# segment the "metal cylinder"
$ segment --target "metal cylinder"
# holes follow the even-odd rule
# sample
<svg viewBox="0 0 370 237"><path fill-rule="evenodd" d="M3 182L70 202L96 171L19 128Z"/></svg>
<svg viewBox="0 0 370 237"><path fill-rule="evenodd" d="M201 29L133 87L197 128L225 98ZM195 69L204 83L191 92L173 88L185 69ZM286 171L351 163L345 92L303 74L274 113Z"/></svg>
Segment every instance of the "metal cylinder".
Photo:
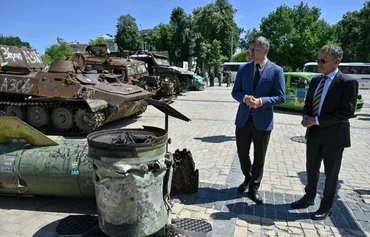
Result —
<svg viewBox="0 0 370 237"><path fill-rule="evenodd" d="M91 177L93 171L92 162L87 159L87 146L85 138L76 140L72 139L66 140L63 139L58 141L59 145L51 146L32 146L24 142L12 142L0 144L0 194L13 195L23 195L27 196L32 195L64 196L73 197L94 197L94 186Z"/></svg>
<svg viewBox="0 0 370 237"><path fill-rule="evenodd" d="M152 127L144 127L144 129L122 129L101 131L90 134L87 139L89 147L89 156L92 160L94 165L94 174L93 180L95 188L99 223L101 230L110 236L114 237L127 236L148 236L157 232L167 224L169 213L169 206L166 204L169 198L170 183L171 179L171 162L166 157L167 132L163 129ZM133 137L147 140L143 142L129 141ZM122 134L128 135L123 139Z"/></svg>

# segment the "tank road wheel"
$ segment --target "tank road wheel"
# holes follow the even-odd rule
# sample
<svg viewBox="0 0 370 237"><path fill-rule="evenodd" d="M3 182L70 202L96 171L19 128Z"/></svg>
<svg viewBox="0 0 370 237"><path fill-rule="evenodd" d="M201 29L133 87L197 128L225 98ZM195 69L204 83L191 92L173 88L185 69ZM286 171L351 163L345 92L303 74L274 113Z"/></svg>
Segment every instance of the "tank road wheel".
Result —
<svg viewBox="0 0 370 237"><path fill-rule="evenodd" d="M95 130L98 126L98 124L94 115L94 114L83 109L78 109L75 115L75 122L77 127L83 131L89 132Z"/></svg>
<svg viewBox="0 0 370 237"><path fill-rule="evenodd" d="M17 106L6 106L4 110L5 114L8 116L15 116L24 121L25 119L25 113L23 109L21 107Z"/></svg>
<svg viewBox="0 0 370 237"><path fill-rule="evenodd" d="M74 117L73 112L71 109L63 107L59 107L61 108L54 108L52 111L51 116L51 120L53 125L56 129L66 131L71 130L74 126Z"/></svg>
<svg viewBox="0 0 370 237"><path fill-rule="evenodd" d="M49 125L50 120L49 113L47 109L47 108L39 106L31 106L33 107L29 107L27 111L27 120L30 125L36 128L44 127L45 126Z"/></svg>

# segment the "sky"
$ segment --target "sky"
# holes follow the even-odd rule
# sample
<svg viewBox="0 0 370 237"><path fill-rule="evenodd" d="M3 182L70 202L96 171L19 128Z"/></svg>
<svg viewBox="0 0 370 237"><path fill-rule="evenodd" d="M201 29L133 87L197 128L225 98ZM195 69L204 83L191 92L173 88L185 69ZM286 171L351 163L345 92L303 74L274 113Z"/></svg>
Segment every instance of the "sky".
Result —
<svg viewBox="0 0 370 237"><path fill-rule="evenodd" d="M0 34L7 36L19 36L22 41L26 41L42 55L46 48L56 43L57 36L68 42L88 43L89 39L94 39L105 34L115 35L117 21L120 16L129 14L135 18L139 29L151 29L161 23L168 23L173 9L181 6L189 15L196 7L202 7L214 1L210 0L102 0L64 0L60 1L50 0L4 0L0 5ZM285 0L228 0L237 11L235 15L235 21L238 26L245 29L258 28L262 18L266 17L278 7L282 5L293 6L299 5L301 1ZM330 24L336 24L346 12L359 10L363 7L366 0L305 0L309 7L317 7L321 9L321 17Z"/></svg>

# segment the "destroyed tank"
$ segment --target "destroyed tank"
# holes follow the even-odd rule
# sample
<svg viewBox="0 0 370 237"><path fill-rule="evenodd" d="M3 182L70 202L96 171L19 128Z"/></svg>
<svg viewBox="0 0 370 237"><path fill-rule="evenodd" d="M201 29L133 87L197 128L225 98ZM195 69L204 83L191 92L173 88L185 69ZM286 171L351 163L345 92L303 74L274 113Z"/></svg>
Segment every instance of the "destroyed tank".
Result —
<svg viewBox="0 0 370 237"><path fill-rule="evenodd" d="M72 57L85 61L85 66L84 71L87 72L95 71L98 73L113 74L122 76L121 81L135 84L134 83L140 78L144 77L149 76L149 73L144 62L130 59L130 58L121 57L109 54L105 45L89 45L85 48L87 53L83 54L77 53Z"/></svg>
<svg viewBox="0 0 370 237"><path fill-rule="evenodd" d="M153 96L158 99L163 98L171 98L174 94L174 83L170 82L169 78L161 77L157 75L150 75L147 66L149 65L141 60L136 60L127 55L123 55L119 53L108 53L107 49L105 45L87 45L85 54L76 53L72 58L76 61L85 61L84 72L90 74L95 72L103 76L109 82L115 82L120 81L124 83L130 83L141 87L148 91L152 92Z"/></svg>
<svg viewBox="0 0 370 237"><path fill-rule="evenodd" d="M166 78L174 84L174 93L178 94L190 88L191 88L192 81L194 77L194 73L188 70L178 67L170 65L169 59L167 56L159 54L148 52L144 52L138 51L131 54L130 56L132 59L139 60L145 62L148 66L148 70L150 75L154 76L158 76L161 78Z"/></svg>
<svg viewBox="0 0 370 237"><path fill-rule="evenodd" d="M106 123L122 118L143 113L147 106L147 99L151 97L151 93L135 85L119 83L109 83L104 81L97 75L86 76L77 69L84 66L70 60L58 61L49 66L48 71L44 70L44 65L39 55L32 49L0 45L0 61L1 65L0 74L0 110L5 111L6 115L15 116L25 121L34 127L50 134L86 133L94 130Z"/></svg>
<svg viewBox="0 0 370 237"><path fill-rule="evenodd" d="M153 98L160 99L168 98L171 99L175 95L174 83L167 77L162 77L155 75L150 75L148 71L148 64L140 60L132 59L128 54L124 55L120 53L109 53L105 45L88 45L86 48L86 52L84 55L78 54L73 55L76 61L85 60L86 67L85 65L84 71L87 73L95 71L105 77L107 81L112 82L120 81L124 83L130 83L141 87L153 94Z"/></svg>

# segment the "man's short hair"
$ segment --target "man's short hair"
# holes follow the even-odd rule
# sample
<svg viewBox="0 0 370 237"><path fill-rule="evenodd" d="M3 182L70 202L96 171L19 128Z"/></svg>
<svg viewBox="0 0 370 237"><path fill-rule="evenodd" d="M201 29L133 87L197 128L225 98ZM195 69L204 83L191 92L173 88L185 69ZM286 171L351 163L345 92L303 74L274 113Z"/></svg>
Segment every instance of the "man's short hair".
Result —
<svg viewBox="0 0 370 237"><path fill-rule="evenodd" d="M332 56L334 58L339 58L341 60L343 56L343 51L341 47L337 45L331 44L326 44L328 45L324 45L320 50L320 52L328 52L330 56Z"/></svg>
<svg viewBox="0 0 370 237"><path fill-rule="evenodd" d="M269 41L267 40L268 39L262 36L258 36L258 37L254 39L252 43L257 43L257 42L261 44L263 48L269 49L270 45Z"/></svg>

